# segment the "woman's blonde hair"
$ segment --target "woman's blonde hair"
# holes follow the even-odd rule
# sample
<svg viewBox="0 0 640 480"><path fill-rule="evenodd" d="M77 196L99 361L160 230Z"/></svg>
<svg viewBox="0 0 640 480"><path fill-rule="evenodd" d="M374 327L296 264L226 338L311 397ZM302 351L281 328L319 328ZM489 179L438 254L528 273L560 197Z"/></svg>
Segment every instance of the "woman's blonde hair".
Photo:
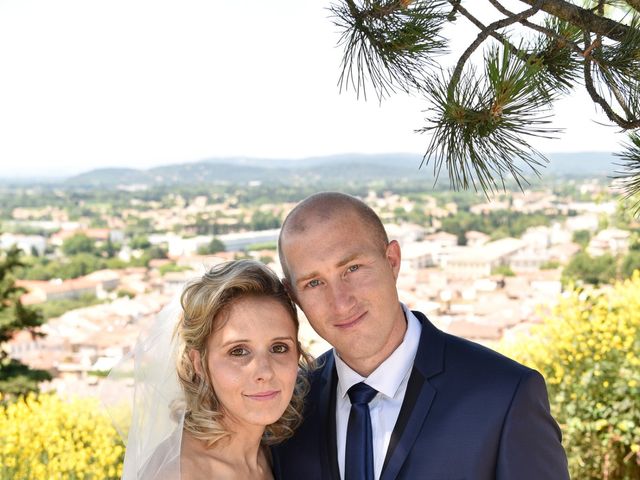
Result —
<svg viewBox="0 0 640 480"><path fill-rule="evenodd" d="M182 314L175 331L180 344L177 363L177 374L185 396L186 408L184 428L197 438L204 441L210 446L231 433L223 426L224 411L212 386L207 361L207 342L211 334L222 326L228 309L239 299L253 296L273 299L285 307L295 325L297 336L299 324L296 308L279 279L268 267L254 260L237 260L219 264L212 268L201 278L187 285L181 297ZM301 421L304 398L309 388L307 375L313 361L297 341L300 369L292 398L281 418L273 424L267 426L262 440L266 444L277 443L291 436ZM193 350L198 352L202 375L198 375L189 354Z"/></svg>

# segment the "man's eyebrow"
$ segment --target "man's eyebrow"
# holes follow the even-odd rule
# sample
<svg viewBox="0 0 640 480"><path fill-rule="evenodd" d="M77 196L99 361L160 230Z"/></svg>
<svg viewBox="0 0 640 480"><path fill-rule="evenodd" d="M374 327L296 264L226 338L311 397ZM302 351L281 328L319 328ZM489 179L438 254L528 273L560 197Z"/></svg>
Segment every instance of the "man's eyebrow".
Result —
<svg viewBox="0 0 640 480"><path fill-rule="evenodd" d="M348 255L341 260L336 264L337 267L341 267L344 266L360 256L360 252L355 252L353 253Z"/></svg>
<svg viewBox="0 0 640 480"><path fill-rule="evenodd" d="M342 267L351 262L362 255L360 252L355 252L348 255L340 260L336 263L336 267ZM314 271L309 273L302 276L295 281L295 284L298 285L307 281L315 277L320 275L318 271Z"/></svg>
<svg viewBox="0 0 640 480"><path fill-rule="evenodd" d="M298 285L307 281L319 275L319 272L315 271L314 272L310 272L309 274L304 275L296 280L294 284Z"/></svg>

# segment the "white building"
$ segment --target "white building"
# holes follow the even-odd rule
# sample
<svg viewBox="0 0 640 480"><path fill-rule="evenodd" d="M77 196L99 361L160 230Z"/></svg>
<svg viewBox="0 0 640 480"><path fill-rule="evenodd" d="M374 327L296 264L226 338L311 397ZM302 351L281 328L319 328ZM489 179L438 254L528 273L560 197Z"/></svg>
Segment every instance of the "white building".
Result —
<svg viewBox="0 0 640 480"><path fill-rule="evenodd" d="M511 258L526 248L526 243L519 239L511 238L504 238L479 247L460 247L459 252L451 256L447 261L447 270L451 275L463 278L479 278L489 276L494 268L509 264Z"/></svg>
<svg viewBox="0 0 640 480"><path fill-rule="evenodd" d="M571 231L563 226L560 222L554 222L551 227L550 237L551 245L555 245L568 244L572 242L573 235Z"/></svg>
<svg viewBox="0 0 640 480"><path fill-rule="evenodd" d="M217 238L224 244L227 251L240 251L244 250L249 246L255 244L277 242L280 231L280 229L268 229L270 230L253 231L249 232L233 233L218 236Z"/></svg>
<svg viewBox="0 0 640 480"><path fill-rule="evenodd" d="M595 231L598 229L599 222L598 215L593 213L589 213L591 214L580 215L572 217L568 217L565 222L566 228L572 232L580 230Z"/></svg>
<svg viewBox="0 0 640 480"><path fill-rule="evenodd" d="M470 247L475 247L483 245L489 242L490 236L482 232L476 231L468 231L465 233L466 245Z"/></svg>
<svg viewBox="0 0 640 480"><path fill-rule="evenodd" d="M408 243L402 246L402 264L414 269L426 268L436 265L436 259L441 248L431 242L414 242L412 243Z"/></svg>
<svg viewBox="0 0 640 480"><path fill-rule="evenodd" d="M535 271L540 269L543 264L549 260L548 250L542 250L526 249L518 252L509 259L509 267L515 272Z"/></svg>
<svg viewBox="0 0 640 480"><path fill-rule="evenodd" d="M424 240L431 242L444 248L454 247L458 245L458 239L456 235L447 232L441 231L427 236Z"/></svg>
<svg viewBox="0 0 640 480"><path fill-rule="evenodd" d="M43 255L45 251L47 242L45 237L38 235L22 235L7 233L3 233L0 237L0 249L7 250L14 246L22 250L25 254L30 255L33 250L37 252L39 256Z"/></svg>
<svg viewBox="0 0 640 480"><path fill-rule="evenodd" d="M534 227L531 227L526 230L521 237L521 238L530 248L535 249L544 249L548 248L551 244L551 228L544 226L538 226Z"/></svg>
<svg viewBox="0 0 640 480"><path fill-rule="evenodd" d="M202 235L188 238L184 238L172 233L167 234L153 234L149 236L149 242L154 245L166 245L168 256L174 258L185 256L195 255L198 251L199 248L207 246L211 241L213 237L209 235Z"/></svg>
<svg viewBox="0 0 640 480"><path fill-rule="evenodd" d="M617 203L614 201L610 201L608 202L597 203L593 202L572 202L567 205L568 209L581 213L605 214L605 215L609 216L613 215L616 211L617 207Z"/></svg>
<svg viewBox="0 0 640 480"><path fill-rule="evenodd" d="M628 253L630 232L623 230L611 228L600 231L592 238L586 250L589 255L598 256L608 253L615 255L624 254Z"/></svg>
<svg viewBox="0 0 640 480"><path fill-rule="evenodd" d="M394 224L385 224L384 227L387 233L389 240L397 240L403 248L407 244L421 241L424 237L426 231L424 227L416 224L411 224L407 223L402 225Z"/></svg>

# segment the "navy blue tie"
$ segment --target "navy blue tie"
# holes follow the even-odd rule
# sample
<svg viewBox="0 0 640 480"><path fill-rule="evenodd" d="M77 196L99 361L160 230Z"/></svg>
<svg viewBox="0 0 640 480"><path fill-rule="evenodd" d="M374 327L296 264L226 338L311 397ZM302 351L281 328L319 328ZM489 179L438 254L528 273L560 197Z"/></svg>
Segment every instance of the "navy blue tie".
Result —
<svg viewBox="0 0 640 480"><path fill-rule="evenodd" d="M345 480L374 480L374 467L372 433L369 403L378 392L373 388L363 382L354 385L347 391L352 404L348 421L345 460Z"/></svg>

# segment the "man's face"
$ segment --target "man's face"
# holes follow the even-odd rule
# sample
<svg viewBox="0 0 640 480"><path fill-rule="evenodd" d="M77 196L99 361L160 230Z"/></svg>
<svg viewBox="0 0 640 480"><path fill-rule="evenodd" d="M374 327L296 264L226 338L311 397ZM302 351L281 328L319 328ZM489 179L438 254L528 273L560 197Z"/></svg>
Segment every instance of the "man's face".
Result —
<svg viewBox="0 0 640 480"><path fill-rule="evenodd" d="M365 377L388 357L402 341L406 327L406 322L397 296L396 283L400 262L400 248L395 240L385 248L367 225L355 213L347 212L327 220L306 219L307 228L302 232L287 230L281 240L281 248L289 273L289 288L293 296L318 334L334 346L339 354L349 366Z"/></svg>

